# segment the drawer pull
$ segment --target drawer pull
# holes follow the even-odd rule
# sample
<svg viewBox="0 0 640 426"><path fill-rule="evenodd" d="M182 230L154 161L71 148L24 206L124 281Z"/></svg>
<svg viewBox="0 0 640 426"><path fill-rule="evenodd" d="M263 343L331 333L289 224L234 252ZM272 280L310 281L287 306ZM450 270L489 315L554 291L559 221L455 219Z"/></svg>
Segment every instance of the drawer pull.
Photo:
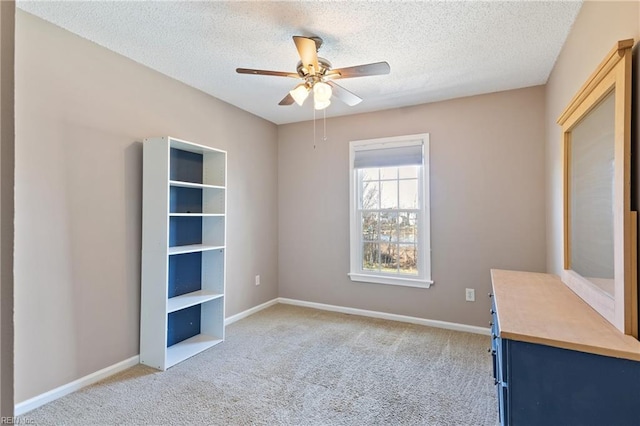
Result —
<svg viewBox="0 0 640 426"><path fill-rule="evenodd" d="M490 327L491 327L495 324L492 322L493 321L489 322Z"/></svg>
<svg viewBox="0 0 640 426"><path fill-rule="evenodd" d="M488 293L488 297L491 298L493 297L493 294L492 293Z"/></svg>
<svg viewBox="0 0 640 426"><path fill-rule="evenodd" d="M491 307L490 312L491 316L492 315L496 313Z"/></svg>
<svg viewBox="0 0 640 426"><path fill-rule="evenodd" d="M504 390L508 389L508 383L503 381L500 381L495 378L494 379L494 385L499 385L504 388Z"/></svg>

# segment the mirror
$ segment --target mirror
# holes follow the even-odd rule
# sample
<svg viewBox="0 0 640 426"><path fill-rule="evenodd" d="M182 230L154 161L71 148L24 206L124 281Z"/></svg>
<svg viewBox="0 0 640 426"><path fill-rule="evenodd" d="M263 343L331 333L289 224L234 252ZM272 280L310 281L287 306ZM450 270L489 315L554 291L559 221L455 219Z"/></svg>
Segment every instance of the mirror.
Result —
<svg viewBox="0 0 640 426"><path fill-rule="evenodd" d="M615 95L612 91L607 97L581 120L572 130L569 150L570 180L569 200L570 224L571 269L613 297L615 293L614 284L614 219L613 215L614 191L614 141Z"/></svg>
<svg viewBox="0 0 640 426"><path fill-rule="evenodd" d="M564 240L564 269L561 278L566 285L623 333L638 337L636 241L636 212L630 211L631 61L632 39L618 42L572 100L558 120L563 132Z"/></svg>

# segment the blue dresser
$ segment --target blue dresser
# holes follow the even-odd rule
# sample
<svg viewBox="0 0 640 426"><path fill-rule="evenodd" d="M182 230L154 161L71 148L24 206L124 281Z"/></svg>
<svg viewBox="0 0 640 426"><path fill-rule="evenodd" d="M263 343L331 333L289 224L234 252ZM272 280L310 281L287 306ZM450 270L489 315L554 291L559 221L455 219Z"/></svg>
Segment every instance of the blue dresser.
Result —
<svg viewBox="0 0 640 426"><path fill-rule="evenodd" d="M492 270L492 345L493 371L499 403L500 421L501 425L617 425L640 425L640 342L633 337L622 334L567 287L555 275L512 271Z"/></svg>

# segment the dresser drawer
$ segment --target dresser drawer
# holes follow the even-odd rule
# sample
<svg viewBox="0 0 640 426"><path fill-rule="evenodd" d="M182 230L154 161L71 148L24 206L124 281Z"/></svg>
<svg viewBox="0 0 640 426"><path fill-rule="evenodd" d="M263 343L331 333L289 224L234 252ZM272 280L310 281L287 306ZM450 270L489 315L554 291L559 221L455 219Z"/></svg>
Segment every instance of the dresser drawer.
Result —
<svg viewBox="0 0 640 426"><path fill-rule="evenodd" d="M493 376L499 404L499 417L501 425L509 424L509 396L507 378L507 361L508 342L504 340L500 337L500 329L495 300L490 293L492 303L492 307L490 311L491 315L491 348L490 352L492 357L493 365Z"/></svg>

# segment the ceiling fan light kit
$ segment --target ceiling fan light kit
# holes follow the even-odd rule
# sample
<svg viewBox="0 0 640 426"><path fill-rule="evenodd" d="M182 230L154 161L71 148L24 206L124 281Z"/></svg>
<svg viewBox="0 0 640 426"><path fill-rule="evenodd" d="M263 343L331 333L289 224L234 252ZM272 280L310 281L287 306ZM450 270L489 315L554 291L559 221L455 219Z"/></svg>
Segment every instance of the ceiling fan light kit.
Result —
<svg viewBox="0 0 640 426"><path fill-rule="evenodd" d="M324 109L330 105L330 99L332 95L332 91L331 86L326 83L320 81L313 84L314 100L314 109L319 110Z"/></svg>
<svg viewBox="0 0 640 426"><path fill-rule="evenodd" d="M295 102L301 107L309 94L313 89L314 101L314 109L319 110L327 108L331 103L332 95L336 97L349 106L354 106L361 102L361 98L333 81L337 79L389 74L391 68L387 62L379 62L337 69L332 69L331 63L325 59L317 57L317 52L322 44L322 39L318 37L312 37L294 36L293 39L301 59L297 65L295 74L286 72L239 68L235 69L237 73L245 74L300 78L304 82L299 84L293 89L280 101L279 105L290 105Z"/></svg>
<svg viewBox="0 0 640 426"><path fill-rule="evenodd" d="M317 110L322 110L327 108L331 103L331 100L319 101L315 99L314 100L314 109Z"/></svg>
<svg viewBox="0 0 640 426"><path fill-rule="evenodd" d="M307 83L301 83L289 92L289 93L293 98L298 105L302 106L304 102L309 95L310 89L307 85Z"/></svg>
<svg viewBox="0 0 640 426"><path fill-rule="evenodd" d="M329 100L332 94L332 90L330 86L326 83L320 81L314 84L313 88L314 92L314 98L319 101L325 101Z"/></svg>

